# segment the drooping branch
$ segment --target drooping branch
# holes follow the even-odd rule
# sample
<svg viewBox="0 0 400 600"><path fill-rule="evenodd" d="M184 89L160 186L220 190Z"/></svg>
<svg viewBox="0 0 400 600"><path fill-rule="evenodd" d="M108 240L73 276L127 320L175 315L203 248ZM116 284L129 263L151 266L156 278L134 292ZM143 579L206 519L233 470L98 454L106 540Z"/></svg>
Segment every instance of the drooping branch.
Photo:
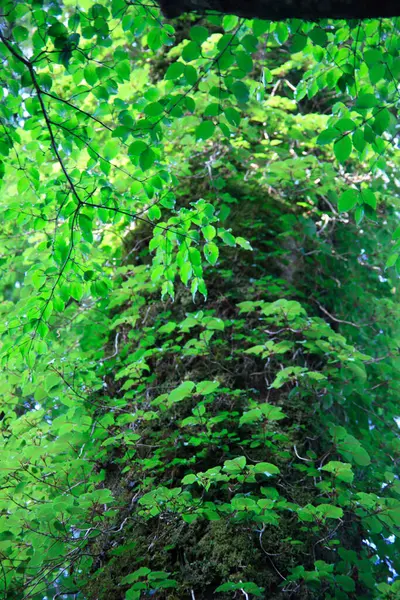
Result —
<svg viewBox="0 0 400 600"><path fill-rule="evenodd" d="M379 3L375 0L251 0L247 2L240 0L159 0L161 8L166 17L173 18L185 13L205 13L210 11L225 14L233 14L241 17L266 19L276 21L294 18L312 21L325 18L338 19L360 19L394 17L400 16L400 2L396 0L383 0Z"/></svg>

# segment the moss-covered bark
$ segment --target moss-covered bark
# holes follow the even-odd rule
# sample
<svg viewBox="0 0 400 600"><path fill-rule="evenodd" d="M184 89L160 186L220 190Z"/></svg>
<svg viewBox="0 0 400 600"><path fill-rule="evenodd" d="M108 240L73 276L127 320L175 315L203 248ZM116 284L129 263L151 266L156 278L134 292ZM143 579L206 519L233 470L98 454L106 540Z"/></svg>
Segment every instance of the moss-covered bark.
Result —
<svg viewBox="0 0 400 600"><path fill-rule="evenodd" d="M341 523L300 521L295 510L318 503L323 489L319 468L337 453L329 440L327 425L334 413L340 424L340 407L334 407L330 399L336 384L334 371L325 385L304 384L295 379L276 390L270 386L284 366L295 366L322 374L329 368L329 360L316 349L302 350L302 339L312 323L300 325L284 316L269 324L257 314L241 314L238 305L243 302L273 302L280 298L300 300L314 320L320 315L331 322L332 336L338 324L319 309L318 301L333 264L314 260L312 250L318 250L319 240L303 238L309 224L285 203L267 198L254 187L232 181L226 188L235 199L230 216L230 225L252 242L253 253L234 249L226 252L218 267L209 269L208 276L210 294L206 305L193 305L186 291L179 289L175 303L162 304L157 297L147 293L135 328L127 325L124 335L131 340L122 362L142 352L151 373L142 385L133 381L129 411L142 413L127 427L141 434L140 444L129 460L129 448L116 450L105 467L105 483L119 497L120 513L114 526L118 531L99 538L94 547L96 557L92 576L85 589L88 600L122 600L129 585L121 585L122 579L140 567L170 573L178 585L173 589L151 591L157 598L206 600L216 597L215 588L227 581L252 581L265 591L265 598L276 600L287 597L289 592L297 598L325 598L328 585L292 581L287 577L298 565L310 572L318 560L331 564L339 560L334 544L361 553L363 533L357 520L348 515ZM143 495L161 486L171 489L178 487L186 474L222 467L227 458L244 455L250 464L266 461L277 465L281 474L278 480L260 477L248 484L225 484L204 490L192 489L193 498L202 504L209 502L224 507L239 492L280 503L283 510L269 521L267 517L254 518L244 512L212 514L189 523L181 517L192 510L168 505L153 517L144 515L140 503ZM220 388L207 406L207 419L223 417L220 424L208 430L205 424L182 426L182 421L192 418L195 403L189 398L166 410L156 399L185 380L200 381L205 380L218 381ZM243 411L265 402L284 411L285 419L245 424L238 420ZM247 350L269 340L295 343L286 354L272 353L267 360ZM187 323L197 317L214 319L216 324L209 330L205 324ZM135 245L146 232L138 228L129 243ZM337 233L323 241L335 248ZM232 593L218 593L220 600L231 598ZM364 585L359 581L356 588L363 594ZM147 411L162 410L156 418ZM124 303L119 311L131 310Z"/></svg>

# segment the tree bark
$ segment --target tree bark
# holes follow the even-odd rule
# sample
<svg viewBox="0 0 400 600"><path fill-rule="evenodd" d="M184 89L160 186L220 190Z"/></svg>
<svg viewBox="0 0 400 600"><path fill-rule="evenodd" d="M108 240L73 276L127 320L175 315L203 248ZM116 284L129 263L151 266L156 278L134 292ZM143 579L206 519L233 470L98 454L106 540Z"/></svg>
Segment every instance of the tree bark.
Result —
<svg viewBox="0 0 400 600"><path fill-rule="evenodd" d="M338 19L362 19L400 16L400 0L394 0L351 0L250 0L246 2L242 0L160 0L160 7L167 18L173 18L185 13L199 13L216 12L224 14L232 14L246 18L257 18L278 21L293 18L312 21L325 18Z"/></svg>

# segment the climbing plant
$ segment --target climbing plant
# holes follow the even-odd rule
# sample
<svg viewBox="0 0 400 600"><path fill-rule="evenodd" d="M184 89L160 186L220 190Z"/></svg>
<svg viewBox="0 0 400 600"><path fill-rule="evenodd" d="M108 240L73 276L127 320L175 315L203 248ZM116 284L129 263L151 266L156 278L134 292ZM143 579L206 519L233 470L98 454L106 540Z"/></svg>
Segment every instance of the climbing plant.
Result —
<svg viewBox="0 0 400 600"><path fill-rule="evenodd" d="M169 22L155 4L125 1L3 1L0 5L0 208L3 224L0 241L1 346L0 593L7 599L77 598L84 599L328 598L398 598L400 502L398 417L398 275L400 251L397 113L399 104L400 42L398 20L273 22L218 15L187 15Z"/></svg>

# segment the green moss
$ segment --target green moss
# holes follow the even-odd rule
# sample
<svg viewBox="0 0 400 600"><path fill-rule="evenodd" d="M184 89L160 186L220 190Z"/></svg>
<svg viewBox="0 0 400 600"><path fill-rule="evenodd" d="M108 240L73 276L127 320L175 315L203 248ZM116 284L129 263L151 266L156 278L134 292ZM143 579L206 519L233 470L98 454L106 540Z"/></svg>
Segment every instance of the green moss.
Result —
<svg viewBox="0 0 400 600"><path fill-rule="evenodd" d="M215 594L215 588L228 581L251 581L265 589L265 598L272 600L287 600L284 578L298 565L313 571L315 558L334 562L332 552L314 544L325 534L312 530L313 524L300 522L290 511L277 510L280 519L278 527L254 521L250 524L227 517L217 521L198 520L189 525L170 508L159 517L141 523L137 504L131 504L133 480L143 494L159 484L177 488L188 471L203 471L222 464L228 457L246 454L250 462L269 461L278 466L282 475L274 484L281 497L301 507L315 503L319 492L310 476L301 470L309 464L296 459L293 449L294 444L303 457L310 448L318 456L324 453L319 404L320 399L312 389L268 389L281 362L297 360L293 355L269 360L267 371L265 361L244 352L249 346L263 343L266 331L258 315L241 317L235 304L246 299L273 301L280 297L301 298L287 281L300 278L303 258L298 261L290 278L281 262L282 256L292 256L289 248L271 253L270 246L282 232L296 235L275 217L279 212L271 199L261 200L249 186L242 184L229 192L241 202L231 204L230 224L235 227L236 220L245 224L241 233L250 239L254 234L257 251L237 257L238 249L227 248L218 270L208 266L209 296L206 309L226 322L226 329L212 333L210 353L196 356L179 355L163 348L182 347L191 339L197 340L203 329L196 326L188 332L180 331L179 324L188 314L204 308L193 306L190 294L178 286L174 304L167 305L146 291L145 314L146 328L131 328L132 354L138 348L163 347L162 351L147 358L152 372L151 384L146 395L139 389L132 403L132 412L143 407L149 411L153 397L169 391L181 380L215 379L231 390L218 393L206 409L209 419L225 412L223 424L212 426L213 441L190 441L191 436L200 438L205 427L181 428L175 425L190 415L199 398L187 398L175 405L172 411L159 412L158 419L139 423L141 449L136 449L124 474L113 468L113 461L124 465L124 459L112 456L106 477L107 487L112 489L124 513L128 507L135 519L132 529L124 532L123 544L135 543L134 547L116 557L112 554L114 541L106 536L96 543L96 554L100 556L85 590L87 600L124 600L127 587L119 585L123 577L143 566L155 571L167 571L177 582L177 588L157 592L151 597L162 600L193 600L192 590L196 600L232 600L232 594ZM286 416L282 421L272 421L266 425L267 440L258 435L257 424L239 426L239 416L248 407L249 399L281 406ZM219 503L230 502L232 495L243 492L223 484L203 492L203 499ZM294 598L322 599L320 589L296 588ZM126 254L139 243L146 230L137 227L129 240ZM170 320L179 325L169 333L157 337L158 327ZM318 370L324 364L319 357L308 355L309 367ZM147 458L156 460L154 470L144 471L139 462ZM251 484L247 491L259 497L263 493ZM140 262L147 262L150 258L144 249ZM190 197L179 198L184 203L197 196L197 191ZM192 495L201 494L196 487ZM124 519L120 513L117 525Z"/></svg>
<svg viewBox="0 0 400 600"><path fill-rule="evenodd" d="M260 542L260 534L243 523L224 520L211 522L198 521L190 525L186 524L181 520L173 518L169 521L155 520L146 533L144 528L139 526L130 531L124 543L129 548L134 541L134 547L113 557L114 548L103 558L104 564L94 572L84 591L87 600L123 600L127 586L120 586L121 579L141 566L146 566L154 571L167 571L179 583L176 590L159 591L152 597L169 600L190 598L192 589L197 600L205 600L213 597L214 590L222 583L228 581L252 581L265 589L266 597L272 600L280 600L285 597L280 586L282 579L277 571L286 572L288 567L307 562L304 558L304 546L300 543L292 544L294 533L293 524L290 518L282 520L279 527L265 526ZM218 594L220 600L231 598L230 594Z"/></svg>
<svg viewBox="0 0 400 600"><path fill-rule="evenodd" d="M87 600L122 600L125 596L126 587L119 584L124 577L138 568L138 561L141 557L139 552L144 545L145 540L139 531L135 530L134 534L129 532L121 545L110 539L106 539L104 535L95 543L92 549L94 555L98 557L95 564L99 568L95 568L89 580L83 588L84 595ZM119 542L122 538L117 538Z"/></svg>

